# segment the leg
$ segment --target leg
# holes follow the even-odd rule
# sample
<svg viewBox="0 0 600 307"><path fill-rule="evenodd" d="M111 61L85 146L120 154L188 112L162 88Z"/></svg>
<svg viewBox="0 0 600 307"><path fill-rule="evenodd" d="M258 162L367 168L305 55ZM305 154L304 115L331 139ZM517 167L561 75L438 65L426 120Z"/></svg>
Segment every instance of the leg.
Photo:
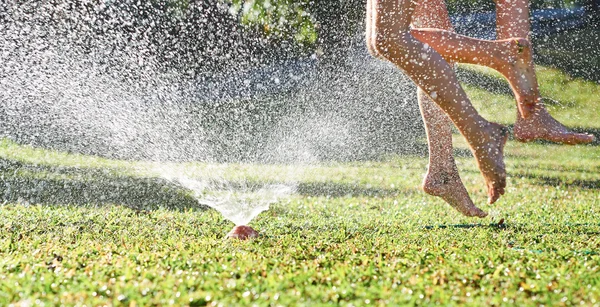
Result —
<svg viewBox="0 0 600 307"><path fill-rule="evenodd" d="M420 21L416 23L416 27L424 27L411 30L412 34L420 40L430 45L448 61L476 64L491 67L503 74L509 82L516 96L519 113L515 127L515 137L521 141L528 141L536 139L544 139L560 143L575 144L592 142L595 138L590 135L571 132L551 116L539 101L540 96L532 56L532 47L526 38L529 34L529 16L527 0L517 0L513 1L497 0L497 17L498 41L489 41L470 38L439 29L452 29L447 26L450 22L443 1L437 0L424 0L418 13Z"/></svg>
<svg viewBox="0 0 600 307"><path fill-rule="evenodd" d="M448 61L481 65L492 68L500 72L508 81L515 95L520 113L529 116L534 110L540 96L534 69L532 63L532 56L529 40L522 38L511 38L497 41L481 40L460 35L453 32L429 28L418 28L411 31L416 38L430 45Z"/></svg>
<svg viewBox="0 0 600 307"><path fill-rule="evenodd" d="M530 38L529 8L528 4L530 0L496 0L496 33L497 39L504 39L514 37Z"/></svg>
<svg viewBox="0 0 600 307"><path fill-rule="evenodd" d="M592 142L595 138L590 135L571 132L552 117L538 100L540 96L533 63L531 46L526 38L529 33L529 25L527 0L517 0L509 3L505 0L497 0L498 30L499 41L489 41L470 38L439 29L440 28L448 29L449 18L440 0L426 0L422 6L430 6L422 10L425 17L420 19L425 20L416 24L420 27L429 27L438 29L430 29L424 28L412 30L413 35L422 41L430 45L448 61L452 61L482 65L494 68L506 77L510 84L516 97L519 114L515 127L515 137L521 141L528 141L536 139L544 139L560 143L575 144Z"/></svg>
<svg viewBox="0 0 600 307"><path fill-rule="evenodd" d="M504 192L506 175L503 159L503 148L507 137L507 133L504 127L487 121L478 114L469 101L457 80L452 69L444 59L435 51L413 37L408 29L414 9L414 3L409 0L369 0L368 5L370 25L369 42L371 52L390 61L400 68L422 89L428 94L449 117L466 139L469 144L488 187L489 202L493 204Z"/></svg>
<svg viewBox="0 0 600 307"><path fill-rule="evenodd" d="M444 113L422 90L418 89L418 100L422 116L426 129L429 152L429 161L427 173L423 182L423 190L431 195L440 197L458 211L467 216L484 217L488 215L473 204L460 178L453 156L451 121ZM447 15L444 1L420 1L416 8L413 20L413 25L431 27L450 30L452 27L449 18L442 18Z"/></svg>
<svg viewBox="0 0 600 307"><path fill-rule="evenodd" d="M521 114L528 115L539 98L539 93L531 60L530 43L524 38L528 35L519 36L508 36L502 41L493 41L481 40L455 34L453 31L444 0L422 0L418 10L418 21L414 23L415 29L412 30L413 35L422 41L430 45L448 61L474 64L487 66L497 70L507 78L517 99L519 108L523 109ZM514 35L521 34L520 32L513 32ZM516 40L511 37L521 37Z"/></svg>
<svg viewBox="0 0 600 307"><path fill-rule="evenodd" d="M415 10L412 21L412 26L416 28L432 28L441 29L449 31L454 31L454 29L449 16L445 0L419 0Z"/></svg>
<svg viewBox="0 0 600 307"><path fill-rule="evenodd" d="M423 190L427 193L431 195L440 197L449 204L464 215L469 216L485 217L488 214L476 207L470 198L467 191L462 182L452 154L452 139L451 122L441 109L419 88L418 93L419 106L425 125L429 150L429 159L428 170L423 183Z"/></svg>
<svg viewBox="0 0 600 307"><path fill-rule="evenodd" d="M594 141L594 136L586 134L574 133L568 129L550 115L542 104L536 104L531 116L521 116L523 113L517 115L517 120L514 127L515 138L521 141L531 141L537 139L544 139L559 143L572 144L588 143ZM528 0L496 0L496 5L497 35L498 39L503 39L511 37L528 37L530 32L529 13ZM533 60L529 62L530 69L533 71Z"/></svg>

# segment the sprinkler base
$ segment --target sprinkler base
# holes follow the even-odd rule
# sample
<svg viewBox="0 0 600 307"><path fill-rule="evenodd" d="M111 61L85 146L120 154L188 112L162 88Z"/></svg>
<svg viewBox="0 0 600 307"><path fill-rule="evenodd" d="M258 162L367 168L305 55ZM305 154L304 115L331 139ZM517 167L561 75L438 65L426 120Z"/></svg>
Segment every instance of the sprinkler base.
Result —
<svg viewBox="0 0 600 307"><path fill-rule="evenodd" d="M243 225L239 225L235 227L227 234L227 238L244 240L256 238L258 237L259 233L251 227Z"/></svg>

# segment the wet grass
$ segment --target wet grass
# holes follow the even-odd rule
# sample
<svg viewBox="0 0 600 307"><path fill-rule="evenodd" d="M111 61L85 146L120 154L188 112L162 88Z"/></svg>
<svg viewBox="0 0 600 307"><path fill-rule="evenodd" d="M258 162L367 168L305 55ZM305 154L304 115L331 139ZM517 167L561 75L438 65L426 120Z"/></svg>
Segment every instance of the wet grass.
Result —
<svg viewBox="0 0 600 307"><path fill-rule="evenodd" d="M509 176L507 193L496 205L485 205L485 187L472 159L463 154L457 161L464 181L475 202L491 214L485 220L465 219L440 200L426 195L418 190L427 162L424 157L390 157L374 162L328 163L313 165L204 164L200 163L163 164L114 160L52 151L0 141L0 304L131 305L361 305L438 304L451 305L600 305L600 147L594 145L572 147L538 143L522 144L510 140L505 151ZM204 176L229 182L295 182L298 192L257 217L250 225L262 233L258 240L246 242L229 241L223 237L234 226L215 211L198 205L186 190L159 176L162 172L183 173L192 177ZM557 70L539 67L543 95L559 102L549 106L551 112L565 123L584 131L598 133L599 85L571 78ZM503 83L493 72L466 67L464 73L480 77L464 79L476 105L487 118L511 125L516 109ZM469 152L463 140L456 135L457 152Z"/></svg>
<svg viewBox="0 0 600 307"><path fill-rule="evenodd" d="M0 304L45 302L51 304L84 305L186 305L238 305L407 304L534 305L579 304L592 305L600 303L600 192L600 148L593 146L568 146L508 143L507 167L510 174L508 192L496 205L486 206L483 183L471 158L458 158L463 178L475 201L492 214L485 220L465 219L439 200L417 191L427 160L419 157L391 157L378 162L333 163L308 166L229 164L214 166L196 163L161 165L171 170L193 176L211 168L218 169L218 177L227 181L298 182L298 192L257 217L251 225L263 234L258 240L244 242L230 241L223 238L233 225L214 211L195 205L185 190L157 177L157 166L151 163L116 161L30 148L5 141L0 144L1 179L4 186L4 203L0 210ZM457 137L458 148L464 148L464 143Z"/></svg>

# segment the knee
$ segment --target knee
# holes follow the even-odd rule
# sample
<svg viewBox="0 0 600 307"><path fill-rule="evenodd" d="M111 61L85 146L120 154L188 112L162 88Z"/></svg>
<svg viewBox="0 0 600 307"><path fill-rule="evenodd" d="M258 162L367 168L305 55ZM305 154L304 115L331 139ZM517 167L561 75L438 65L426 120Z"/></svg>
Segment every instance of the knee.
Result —
<svg viewBox="0 0 600 307"><path fill-rule="evenodd" d="M401 56L409 52L415 46L415 39L408 30L406 31L392 32L385 29L377 29L375 32L375 36L370 47L370 50L380 56L387 58Z"/></svg>

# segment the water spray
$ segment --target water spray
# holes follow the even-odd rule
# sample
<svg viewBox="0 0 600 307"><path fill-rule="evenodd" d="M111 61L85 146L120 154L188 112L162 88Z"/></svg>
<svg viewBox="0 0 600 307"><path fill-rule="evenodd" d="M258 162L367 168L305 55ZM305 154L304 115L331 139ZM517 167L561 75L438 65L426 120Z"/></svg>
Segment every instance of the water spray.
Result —
<svg viewBox="0 0 600 307"><path fill-rule="evenodd" d="M214 209L221 213L223 217L235 224L235 228L226 236L229 238L246 239L258 237L258 232L247 225L259 214L269 209L270 205L288 197L296 191L296 183L272 183L254 182L246 180L229 180L222 175L223 168L213 165L204 170L197 170L192 174L188 174L184 171L163 166L154 168L154 173L165 179L190 191L192 195L200 205L204 205ZM288 173L287 178L292 176Z"/></svg>

